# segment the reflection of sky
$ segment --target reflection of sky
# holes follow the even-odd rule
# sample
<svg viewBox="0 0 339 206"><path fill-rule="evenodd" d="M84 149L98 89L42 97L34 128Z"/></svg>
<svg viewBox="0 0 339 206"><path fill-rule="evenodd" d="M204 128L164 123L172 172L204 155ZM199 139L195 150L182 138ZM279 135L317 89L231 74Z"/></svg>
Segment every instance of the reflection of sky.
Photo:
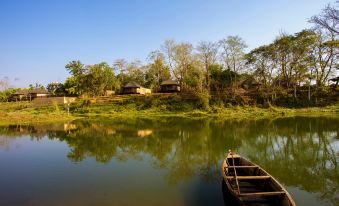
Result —
<svg viewBox="0 0 339 206"><path fill-rule="evenodd" d="M330 147L332 147L335 151L339 152L339 141L337 140L335 141L331 143L330 142Z"/></svg>
<svg viewBox="0 0 339 206"><path fill-rule="evenodd" d="M332 205L323 201L319 201L319 199L315 197L320 195L307 192L303 190L301 190L295 187L286 187L286 188L294 199L296 203L301 206L327 206Z"/></svg>

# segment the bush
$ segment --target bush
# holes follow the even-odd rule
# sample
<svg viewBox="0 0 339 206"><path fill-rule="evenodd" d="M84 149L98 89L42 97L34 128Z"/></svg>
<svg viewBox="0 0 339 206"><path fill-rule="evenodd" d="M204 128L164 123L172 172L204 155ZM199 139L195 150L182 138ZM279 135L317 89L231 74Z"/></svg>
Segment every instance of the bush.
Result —
<svg viewBox="0 0 339 206"><path fill-rule="evenodd" d="M5 102L10 101L10 99L11 95L17 91L19 90L16 88L10 88L2 91L0 91L0 102Z"/></svg>
<svg viewBox="0 0 339 206"><path fill-rule="evenodd" d="M196 93L196 95L198 98L198 104L201 109L208 110L210 105L209 106L209 102L210 96L208 91L204 91L200 93Z"/></svg>

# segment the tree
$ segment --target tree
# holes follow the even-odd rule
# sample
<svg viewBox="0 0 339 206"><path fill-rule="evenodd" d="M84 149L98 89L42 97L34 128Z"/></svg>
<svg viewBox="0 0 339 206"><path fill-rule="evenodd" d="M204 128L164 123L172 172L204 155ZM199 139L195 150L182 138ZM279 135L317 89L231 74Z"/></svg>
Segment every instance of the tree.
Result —
<svg viewBox="0 0 339 206"><path fill-rule="evenodd" d="M218 48L216 43L201 41L197 47L197 54L198 58L202 65L204 65L206 86L208 91L210 90L210 69L211 65L215 64L217 59Z"/></svg>
<svg viewBox="0 0 339 206"><path fill-rule="evenodd" d="M104 95L106 90L109 89L111 90L114 86L115 77L114 75L113 68L112 68L105 62L101 62L101 63L88 66L88 74L86 75L87 89L86 89L88 93L92 96L97 96Z"/></svg>
<svg viewBox="0 0 339 206"><path fill-rule="evenodd" d="M235 73L241 73L244 68L245 62L245 53L244 51L247 46L244 41L244 40L237 36L228 36L227 39L223 39L219 41L219 43L221 50L221 58L226 68L234 72ZM237 81L236 77L235 75L235 79L231 81L233 82L232 89L232 94L234 98L235 92L235 88Z"/></svg>
<svg viewBox="0 0 339 206"><path fill-rule="evenodd" d="M254 49L246 55L246 64L247 66L252 72L256 78L257 81L262 83L263 85L267 87L272 85L273 83L275 73L279 73L276 70L276 65L274 49L274 45L272 43L271 45L263 46L257 47L259 48Z"/></svg>
<svg viewBox="0 0 339 206"><path fill-rule="evenodd" d="M9 78L7 77L2 78L4 79L0 79L0 92L2 90L6 90L9 86Z"/></svg>
<svg viewBox="0 0 339 206"><path fill-rule="evenodd" d="M212 64L214 65L211 65L209 70L211 71L211 90L216 91L220 94L219 95L224 92L226 87L228 87L232 85L232 80L239 76L238 74L234 72L229 69L224 69L222 65L216 64Z"/></svg>
<svg viewBox="0 0 339 206"><path fill-rule="evenodd" d="M294 35L289 35L285 34L279 37L272 43L266 46L262 46L251 51L250 53L246 55L247 59L247 66L252 69L254 75L259 82L263 83L267 91L272 92L272 100L274 95L275 97L277 87L292 88L294 89L294 97L297 97L297 87L306 80L309 75L312 64L312 59L310 55L316 40L317 34L311 30L304 30Z"/></svg>
<svg viewBox="0 0 339 206"><path fill-rule="evenodd" d="M118 75L118 80L123 83L124 82L124 78L126 70L127 70L127 64L128 64L126 60L122 58L123 59L118 59L114 61L113 67Z"/></svg>
<svg viewBox="0 0 339 206"><path fill-rule="evenodd" d="M51 94L57 96L63 96L67 93L66 92L65 88L63 84L58 82L52 82L47 85L47 91Z"/></svg>
<svg viewBox="0 0 339 206"><path fill-rule="evenodd" d="M19 90L20 89L14 88L6 88L8 89L0 90L0 102L5 102L10 101L10 98L12 94Z"/></svg>
<svg viewBox="0 0 339 206"><path fill-rule="evenodd" d="M192 44L188 43L182 43L175 45L174 49L173 60L174 60L175 66L173 73L178 80L182 88L186 88L188 86L185 84L187 81L188 73L189 69L195 68L191 66L193 66L194 58L192 52L193 52L193 48Z"/></svg>
<svg viewBox="0 0 339 206"><path fill-rule="evenodd" d="M70 74L75 77L78 76L79 76L83 75L86 71L85 65L83 64L78 60L74 60L70 62L65 66L65 67L67 71L69 71Z"/></svg>
<svg viewBox="0 0 339 206"><path fill-rule="evenodd" d="M170 78L170 72L169 67L170 66L166 65L164 54L159 51L154 51L150 53L148 59L152 62L147 66L147 70L145 74L146 86L150 87L156 90L160 86L161 82Z"/></svg>
<svg viewBox="0 0 339 206"><path fill-rule="evenodd" d="M85 66L84 64L83 64L78 60L74 61L72 61L68 63L65 67L69 72L72 76L66 79L65 86L66 91L70 93L71 94L77 95L81 95L85 92L86 88L86 73L88 70Z"/></svg>
<svg viewBox="0 0 339 206"><path fill-rule="evenodd" d="M339 41L337 40L332 39L328 39L326 35L320 31L318 29L317 34L318 34L316 40L315 44L313 45L313 49L310 55L311 56L312 66L316 80L316 83L318 87L325 85L335 68L336 68L338 60L339 48Z"/></svg>
<svg viewBox="0 0 339 206"><path fill-rule="evenodd" d="M126 74L127 78L126 78L124 83L127 83L127 81L134 81L143 85L144 85L145 81L145 73L146 69L144 65L143 66L140 60L135 60L130 63L127 64L127 70Z"/></svg>
<svg viewBox="0 0 339 206"><path fill-rule="evenodd" d="M309 22L310 22L314 24L318 27L326 30L337 35L339 35L339 10L337 9L333 6L329 4L328 4L319 15L315 15L310 18Z"/></svg>
<svg viewBox="0 0 339 206"><path fill-rule="evenodd" d="M32 90L35 88L39 88L44 89L46 88L41 84L40 83L37 83L33 84L29 84L29 89Z"/></svg>
<svg viewBox="0 0 339 206"><path fill-rule="evenodd" d="M248 47L247 46L243 39L238 36L228 36L227 39L223 39L219 41L220 49L221 47L221 56L226 68L231 70L234 72L239 73L244 69L245 59L245 54L244 50Z"/></svg>
<svg viewBox="0 0 339 206"><path fill-rule="evenodd" d="M98 64L84 66L80 61L73 61L66 65L66 69L69 71L72 76L66 79L64 86L66 91L70 94L79 95L87 94L91 96L104 95L106 89L112 89L115 85L115 76L113 70L106 62L102 62Z"/></svg>
<svg viewBox="0 0 339 206"><path fill-rule="evenodd" d="M68 77L64 83L65 90L66 90L68 94L79 96L80 95L83 93L83 90L79 90L79 85L76 78L72 76L70 77Z"/></svg>
<svg viewBox="0 0 339 206"><path fill-rule="evenodd" d="M176 76L174 71L175 69L174 55L175 51L176 44L174 40L170 39L172 40L167 40L165 41L163 47L162 45L162 50L164 54L165 58L167 61L169 68L173 75L174 76L178 79Z"/></svg>
<svg viewBox="0 0 339 206"><path fill-rule="evenodd" d="M313 23L316 31L319 37L315 45L312 56L313 60L313 69L316 77L317 87L323 86L327 81L335 68L339 68L337 63L338 59L338 55L339 41L338 37L339 33L339 10L335 8L335 6L328 4L322 11L319 15L315 15L310 18L309 22ZM337 0L337 4L339 3Z"/></svg>

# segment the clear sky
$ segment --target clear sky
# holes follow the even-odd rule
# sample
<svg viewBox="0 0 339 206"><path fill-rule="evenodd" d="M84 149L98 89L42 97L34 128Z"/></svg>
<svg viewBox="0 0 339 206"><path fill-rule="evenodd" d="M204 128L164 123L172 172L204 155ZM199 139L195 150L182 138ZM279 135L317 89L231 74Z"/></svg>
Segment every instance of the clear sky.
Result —
<svg viewBox="0 0 339 206"><path fill-rule="evenodd" d="M80 60L87 65L105 61L111 64L118 58L125 58L129 60L140 59L144 62L149 52L158 49L166 39L174 39L178 41L187 41L195 44L202 40L211 41L216 41L231 35L238 35L244 39L251 49L264 44L269 44L280 32L294 33L311 26L306 20L321 11L327 3L334 3L334 1L326 0L118 0L0 0L0 78L9 77L11 85L23 87L36 82L44 84L54 81L63 82L68 75L64 67L70 60Z"/></svg>

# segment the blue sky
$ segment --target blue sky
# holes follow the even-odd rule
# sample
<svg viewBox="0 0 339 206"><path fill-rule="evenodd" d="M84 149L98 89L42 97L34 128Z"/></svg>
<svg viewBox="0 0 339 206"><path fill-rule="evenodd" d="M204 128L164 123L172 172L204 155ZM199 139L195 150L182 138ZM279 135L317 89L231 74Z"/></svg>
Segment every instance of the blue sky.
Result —
<svg viewBox="0 0 339 206"><path fill-rule="evenodd" d="M105 61L111 64L118 58L125 58L129 60L140 59L144 62L149 52L158 49L166 39L174 39L179 42L186 41L195 44L202 40L211 41L216 41L231 35L238 35L244 39L251 49L264 44L269 44L280 32L294 33L311 26L306 20L313 15L318 14L325 5L335 1L323 0L200 0L113 0L109 1L101 0L0 0L0 78L9 77L11 85L23 87L36 82L44 84L54 81L63 81L67 78L68 74L64 67L70 60L80 60L87 65Z"/></svg>

